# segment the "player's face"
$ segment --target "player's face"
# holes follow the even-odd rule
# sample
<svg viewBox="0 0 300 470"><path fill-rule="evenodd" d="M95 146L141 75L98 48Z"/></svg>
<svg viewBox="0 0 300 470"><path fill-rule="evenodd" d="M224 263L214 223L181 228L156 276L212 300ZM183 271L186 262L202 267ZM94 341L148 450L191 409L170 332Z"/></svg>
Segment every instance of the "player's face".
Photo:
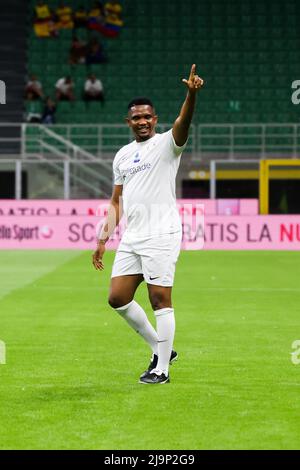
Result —
<svg viewBox="0 0 300 470"><path fill-rule="evenodd" d="M155 127L157 123L157 118L152 107L148 105L138 105L131 108L128 113L127 123L131 128L135 137L138 142L144 141L154 136L155 132Z"/></svg>

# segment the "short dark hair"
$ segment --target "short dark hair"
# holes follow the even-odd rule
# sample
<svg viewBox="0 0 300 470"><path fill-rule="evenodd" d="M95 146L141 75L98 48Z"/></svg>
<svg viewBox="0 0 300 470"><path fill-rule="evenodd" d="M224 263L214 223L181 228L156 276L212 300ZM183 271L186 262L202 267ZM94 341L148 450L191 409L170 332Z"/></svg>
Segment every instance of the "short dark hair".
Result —
<svg viewBox="0 0 300 470"><path fill-rule="evenodd" d="M130 101L130 102L128 105L128 110L132 109L130 108L137 105L148 105L152 107L154 110L153 102L152 104L151 100L145 97L137 97Z"/></svg>

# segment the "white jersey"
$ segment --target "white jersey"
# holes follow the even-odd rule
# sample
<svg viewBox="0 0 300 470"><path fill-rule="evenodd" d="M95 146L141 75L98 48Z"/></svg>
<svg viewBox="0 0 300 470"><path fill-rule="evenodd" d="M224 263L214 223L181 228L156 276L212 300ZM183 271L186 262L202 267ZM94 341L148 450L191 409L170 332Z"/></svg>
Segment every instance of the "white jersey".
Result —
<svg viewBox="0 0 300 470"><path fill-rule="evenodd" d="M134 141L120 149L116 155L113 163L114 179L115 185L123 185L123 210L127 223L126 233L140 237L155 236L162 234L177 232L181 230L181 222L176 205L175 182L176 176L180 162L180 158L185 146L180 147L176 145L171 130L162 134L156 134L151 138L143 142Z"/></svg>

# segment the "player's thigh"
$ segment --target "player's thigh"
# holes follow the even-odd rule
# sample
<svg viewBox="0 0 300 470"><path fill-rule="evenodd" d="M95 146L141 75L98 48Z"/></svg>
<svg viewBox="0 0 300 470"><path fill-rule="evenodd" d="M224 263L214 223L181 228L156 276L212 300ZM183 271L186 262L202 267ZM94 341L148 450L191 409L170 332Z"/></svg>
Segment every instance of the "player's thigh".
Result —
<svg viewBox="0 0 300 470"><path fill-rule="evenodd" d="M132 275L142 274L141 257L136 253L134 251L131 245L122 242L119 248L116 253L112 269L112 273L111 276L112 278L116 277Z"/></svg>
<svg viewBox="0 0 300 470"><path fill-rule="evenodd" d="M143 274L134 274L132 275L127 275L112 277L111 280L109 294L109 303L112 307L116 308L120 307L129 303L133 300L134 295L139 285L143 280Z"/></svg>
<svg viewBox="0 0 300 470"><path fill-rule="evenodd" d="M149 299L151 304L154 311L157 310L164 308L172 308L172 298L171 300L172 292L172 287L168 287L151 284L147 284Z"/></svg>
<svg viewBox="0 0 300 470"><path fill-rule="evenodd" d="M141 256L142 268L145 281L149 285L159 286L163 288L168 288L173 287L176 263L179 255L181 242L181 234L167 234L158 238L153 238L145 242ZM167 292L171 292L169 288L164 295L167 296ZM158 291L154 287L151 291Z"/></svg>

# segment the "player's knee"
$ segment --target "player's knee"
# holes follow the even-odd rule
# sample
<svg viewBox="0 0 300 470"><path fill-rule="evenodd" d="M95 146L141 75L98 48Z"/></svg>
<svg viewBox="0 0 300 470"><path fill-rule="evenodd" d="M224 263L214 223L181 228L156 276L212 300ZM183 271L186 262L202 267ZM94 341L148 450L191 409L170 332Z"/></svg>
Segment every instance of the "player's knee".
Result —
<svg viewBox="0 0 300 470"><path fill-rule="evenodd" d="M111 307L115 309L118 308L119 308L127 304L128 302L125 300L119 295L115 294L111 294L109 297L108 302Z"/></svg>
<svg viewBox="0 0 300 470"><path fill-rule="evenodd" d="M150 296L150 300L153 310L157 310L168 307L169 306L169 302L165 295L162 294L164 293L158 293L160 292L153 294Z"/></svg>

